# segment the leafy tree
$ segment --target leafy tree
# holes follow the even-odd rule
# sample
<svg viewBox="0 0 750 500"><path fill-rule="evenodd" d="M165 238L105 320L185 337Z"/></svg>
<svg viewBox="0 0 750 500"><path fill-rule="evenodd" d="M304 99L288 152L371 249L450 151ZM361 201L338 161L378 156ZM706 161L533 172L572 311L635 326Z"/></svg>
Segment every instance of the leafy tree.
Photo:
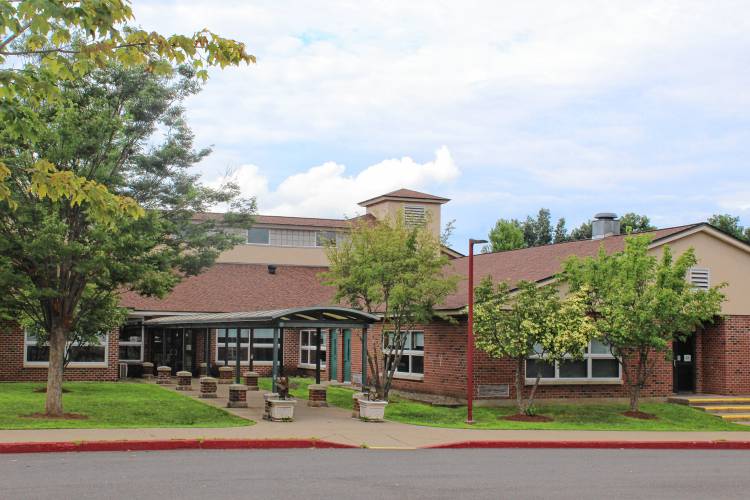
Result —
<svg viewBox="0 0 750 500"><path fill-rule="evenodd" d="M588 221L581 224L581 225L571 231L568 237L568 241L574 241L592 239L592 221Z"/></svg>
<svg viewBox="0 0 750 500"><path fill-rule="evenodd" d="M544 245L552 243L553 233L550 216L550 209L542 208L538 211L537 218L528 215L522 226L525 242L527 247L531 247Z"/></svg>
<svg viewBox="0 0 750 500"><path fill-rule="evenodd" d="M595 320L598 338L608 345L612 354L620 363L630 395L630 411L637 412L641 391L652 374L659 356L670 358L674 340L683 340L704 323L712 321L719 314L724 297L720 290L722 285L703 291L696 291L685 278L688 270L698 262L691 248L675 259L669 247L665 246L660 258L649 254L650 235L626 237L624 251L609 255L602 248L596 258L581 258L573 256L564 263L562 275L573 293L586 293L589 312Z"/></svg>
<svg viewBox="0 0 750 500"><path fill-rule="evenodd" d="M408 333L415 325L431 321L435 315L434 306L443 302L446 297L456 289L458 276L445 276L443 269L448 259L441 254L439 241L424 227L406 227L401 215L393 219L380 221L375 224L361 223L351 226L351 237L335 246L326 247L331 269L323 275L326 284L336 287L336 300L346 302L355 307L382 314L383 345L373 342L368 349L370 381L378 398L387 401L395 372L403 353Z"/></svg>
<svg viewBox="0 0 750 500"><path fill-rule="evenodd" d="M494 285L490 277L483 279L475 292L474 329L477 347L495 358L509 358L515 361L515 390L519 414L532 414L534 398L542 376L544 365L571 360L582 359L585 349L595 330L593 322L586 314L586 304L581 291L562 300L556 285L539 286L535 283L522 281L517 284L517 290L514 294L505 282ZM537 356L541 361L535 361L535 383L525 398L525 366L530 356Z"/></svg>
<svg viewBox="0 0 750 500"><path fill-rule="evenodd" d="M446 223L440 235L440 241L441 245L445 246L449 246L450 239L453 234L455 230L455 225L456 219L452 219Z"/></svg>
<svg viewBox="0 0 750 500"><path fill-rule="evenodd" d="M519 221L512 219L499 219L490 232L488 237L490 244L482 249L485 252L496 252L516 249L525 247L524 232Z"/></svg>
<svg viewBox="0 0 750 500"><path fill-rule="evenodd" d="M559 218L555 228L554 239L554 243L559 243L563 242L568 241L568 238L565 218Z"/></svg>
<svg viewBox="0 0 750 500"><path fill-rule="evenodd" d="M49 345L46 413L60 416L63 412L61 389L67 344L73 341L88 341L120 324L125 312L118 305L119 291L129 289L148 295L164 296L182 277L198 273L215 260L219 252L237 243L237 238L224 229L229 225L248 227L255 201L239 199L237 186L228 185L216 190L205 186L189 170L210 152L194 149L193 136L184 119L181 101L200 90L193 68L188 67L168 76L136 68L111 67L94 71L79 79L59 82L58 98L37 104L37 113L45 126L30 136L20 136L5 129L0 132L0 157L13 171L6 201L0 205L0 312L17 319ZM55 193L47 192L44 184L36 185L38 158L45 158L58 174L65 174L76 183L89 183L93 187L87 198L66 192L63 183ZM129 199L143 214L136 218L115 208L106 209L106 217L92 208L90 197L109 194L119 199ZM193 215L221 202L231 205L231 213L222 221L195 221Z"/></svg>
<svg viewBox="0 0 750 500"><path fill-rule="evenodd" d="M744 228L740 223L740 219L738 216L734 216L727 214L715 214L708 219L708 223L725 232L743 241L750 242L750 227Z"/></svg>
<svg viewBox="0 0 750 500"><path fill-rule="evenodd" d="M73 82L112 62L127 67L144 67L148 72L158 75L170 75L173 64L188 64L195 68L199 78L207 78L207 67L255 63L255 57L247 53L243 43L224 38L206 29L198 31L189 36L181 35L166 36L126 26L134 20L130 2L123 0L73 0L62 2L58 0L0 0L0 122L5 136L20 139L43 134L47 124L45 110L49 102L60 97L60 82ZM26 187L31 195L56 202L63 198L78 206L85 203L88 214L104 223L115 223L118 216L141 217L144 211L130 198L112 193L94 180L78 176L70 169L61 169L47 158L37 155L34 161L24 165L25 172L12 171L20 167L0 160L0 199L14 208L17 202L10 191L19 179L30 179Z"/></svg>
<svg viewBox="0 0 750 500"><path fill-rule="evenodd" d="M620 226L622 234L629 233L635 233L656 230L655 226L651 225L649 217L629 212L620 217Z"/></svg>

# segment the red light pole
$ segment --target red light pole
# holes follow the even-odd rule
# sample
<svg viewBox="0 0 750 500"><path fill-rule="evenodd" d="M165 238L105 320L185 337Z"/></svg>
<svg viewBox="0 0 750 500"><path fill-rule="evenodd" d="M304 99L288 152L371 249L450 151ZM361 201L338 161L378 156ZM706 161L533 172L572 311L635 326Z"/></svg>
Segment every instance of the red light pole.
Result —
<svg viewBox="0 0 750 500"><path fill-rule="evenodd" d="M481 240L469 239L468 284L468 316L467 339L467 417L466 424L473 424L473 394L474 390L473 377L473 364L474 348L473 325L474 287L474 280L473 263L474 251L473 249L475 244L487 243L487 240Z"/></svg>

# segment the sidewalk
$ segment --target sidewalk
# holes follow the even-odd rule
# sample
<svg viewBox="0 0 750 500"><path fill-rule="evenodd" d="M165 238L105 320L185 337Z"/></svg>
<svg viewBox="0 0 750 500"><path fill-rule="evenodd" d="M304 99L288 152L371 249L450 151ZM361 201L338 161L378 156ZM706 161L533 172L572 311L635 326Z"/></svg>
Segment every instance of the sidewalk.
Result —
<svg viewBox="0 0 750 500"><path fill-rule="evenodd" d="M450 445L459 446L471 441L476 446L491 446L491 442L501 442L508 446L531 447L535 443L551 446L556 442L560 447L603 446L616 447L643 442L643 447L655 446L659 443L677 443L676 447L686 446L692 442L711 442L746 443L750 449L750 435L740 432L654 432L618 431L505 430L451 429L416 426L396 422L368 423L351 418L351 411L338 408L308 408L306 400L299 400L295 412L295 422L269 422L262 419L263 407L262 391L248 393L248 409L227 409L236 415L254 420L257 424L246 427L214 428L169 428L0 430L0 443L19 443L115 441L214 440L257 440L316 439L344 445L373 448L400 448L407 449ZM226 404L227 386L219 386L219 398L215 400L200 400L223 408ZM197 384L195 390L185 393L197 398Z"/></svg>

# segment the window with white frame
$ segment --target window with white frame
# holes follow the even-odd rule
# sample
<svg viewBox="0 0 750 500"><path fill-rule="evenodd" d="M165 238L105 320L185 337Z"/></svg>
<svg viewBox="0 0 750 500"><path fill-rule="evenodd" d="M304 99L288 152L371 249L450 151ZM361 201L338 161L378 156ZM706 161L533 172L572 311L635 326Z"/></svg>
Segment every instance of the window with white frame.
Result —
<svg viewBox="0 0 750 500"><path fill-rule="evenodd" d="M219 363L231 363L236 362L236 358L237 348L236 343L238 330L240 333L240 364L249 364L249 355L250 329L224 328L220 328L216 330L217 343L216 341L216 358ZM253 362L261 364L271 363L273 359L273 329L254 329L252 336L253 338Z"/></svg>
<svg viewBox="0 0 750 500"><path fill-rule="evenodd" d="M536 380L538 368L541 368L541 376L542 380L551 379L578 381L598 380L603 381L619 381L621 376L621 369L618 360L612 356L608 345L598 340L592 340L587 347L582 360L571 360L558 363L549 363L539 356L530 356L526 362L526 380Z"/></svg>
<svg viewBox="0 0 750 500"><path fill-rule="evenodd" d="M119 361L124 362L139 362L143 361L143 339L144 327L142 321L138 320L127 323L120 328L119 335Z"/></svg>
<svg viewBox="0 0 750 500"><path fill-rule="evenodd" d="M316 356L318 352L316 342L316 329L305 329L300 331L300 351L299 366L307 368L315 368L316 364ZM328 330L324 328L321 332L320 347L320 363L322 369L326 366L327 352L327 346Z"/></svg>
<svg viewBox="0 0 750 500"><path fill-rule="evenodd" d="M315 247L317 240L317 231L285 229L272 229L270 235L270 244L274 246L295 247Z"/></svg>
<svg viewBox="0 0 750 500"><path fill-rule="evenodd" d="M101 365L106 366L108 358L108 335L104 334L88 342L69 342L66 346L66 355L69 365L78 366L83 365L88 366ZM40 343L36 335L27 331L25 332L24 353L24 360L26 365L35 366L48 366L49 362L49 346L47 342Z"/></svg>
<svg viewBox="0 0 750 500"><path fill-rule="evenodd" d="M269 245L270 241L270 234L269 229L265 228L249 228L248 233L247 241L249 244L264 245Z"/></svg>
<svg viewBox="0 0 750 500"><path fill-rule="evenodd" d="M420 331L401 332L405 336L404 343L404 350L394 374L422 376L424 373L424 333ZM388 332L383 339L383 351L386 356L390 350L388 346L395 345L396 338L394 332ZM396 353L398 348L396 345L394 348Z"/></svg>

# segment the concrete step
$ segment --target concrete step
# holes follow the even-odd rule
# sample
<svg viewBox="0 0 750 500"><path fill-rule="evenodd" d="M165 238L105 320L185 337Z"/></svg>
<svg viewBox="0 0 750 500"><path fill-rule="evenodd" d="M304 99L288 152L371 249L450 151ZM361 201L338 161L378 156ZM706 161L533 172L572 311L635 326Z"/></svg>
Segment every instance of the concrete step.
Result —
<svg viewBox="0 0 750 500"><path fill-rule="evenodd" d="M712 405L727 405L746 404L750 405L750 397L703 397L699 396L695 397L684 397L678 396L668 398L668 401L674 403L688 405L699 405L703 406Z"/></svg>
<svg viewBox="0 0 750 500"><path fill-rule="evenodd" d="M707 412L713 413L717 412L724 413L750 413L750 405L698 405L694 406L690 405L693 407Z"/></svg>
<svg viewBox="0 0 750 500"><path fill-rule="evenodd" d="M714 414L720 417L724 420L735 422L742 421L750 421L750 413L716 413Z"/></svg>

